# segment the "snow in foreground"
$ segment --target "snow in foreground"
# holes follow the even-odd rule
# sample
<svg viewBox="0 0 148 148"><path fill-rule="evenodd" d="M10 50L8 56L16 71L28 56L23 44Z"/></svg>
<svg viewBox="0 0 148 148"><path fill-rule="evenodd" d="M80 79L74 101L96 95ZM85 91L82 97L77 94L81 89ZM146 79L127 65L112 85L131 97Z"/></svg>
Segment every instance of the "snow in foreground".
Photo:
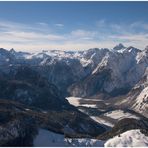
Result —
<svg viewBox="0 0 148 148"><path fill-rule="evenodd" d="M138 130L131 130L123 133L118 136L114 136L116 137L109 139L105 144L105 141L98 140L94 139L83 138L81 139L77 138L71 139L73 138L65 138L64 135L54 133L47 130L41 129L40 129L38 134L34 141L34 146L37 147L43 147L48 146L46 147L52 146L50 147L59 146L79 146L84 147L82 146L104 147L102 146L109 147L147 147L148 145L148 137L147 137Z"/></svg>
<svg viewBox="0 0 148 148"><path fill-rule="evenodd" d="M141 130L131 130L123 133L119 136L115 136L115 137L110 139L105 143L105 147L147 147L148 145L148 137L147 137L143 134L139 131Z"/></svg>
<svg viewBox="0 0 148 148"><path fill-rule="evenodd" d="M34 141L34 146L37 147L45 147L52 146L50 147L55 146L67 146L65 145L66 143L64 141L64 135L57 134L49 131L48 130L40 129L39 132Z"/></svg>
<svg viewBox="0 0 148 148"><path fill-rule="evenodd" d="M38 134L34 141L34 146L37 147L52 147L57 146L55 147L66 146L79 146L83 147L87 146L100 147L106 146L104 147L147 147L148 145L148 137L147 137L138 130L131 130L123 133L118 136L114 136L116 137L109 139L105 144L105 141L98 140L94 139L83 138L81 139L77 138L71 139L73 138L65 138L64 135L59 134L48 131L49 130L40 129Z"/></svg>
<svg viewBox="0 0 148 148"><path fill-rule="evenodd" d="M81 138L83 139L74 138L76 139L68 138L64 138L64 135L54 133L47 130L41 129L40 129L38 134L34 141L34 146L37 147L47 147L51 146L52 147L56 146L57 147L64 146L62 147L67 146L103 146L104 144L104 142L99 140L93 139Z"/></svg>

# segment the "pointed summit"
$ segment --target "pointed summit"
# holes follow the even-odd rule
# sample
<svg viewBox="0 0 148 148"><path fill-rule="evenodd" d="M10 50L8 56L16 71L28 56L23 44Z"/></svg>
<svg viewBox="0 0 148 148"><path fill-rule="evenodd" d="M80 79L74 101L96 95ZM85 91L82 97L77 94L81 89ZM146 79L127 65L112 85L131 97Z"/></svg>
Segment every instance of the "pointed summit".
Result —
<svg viewBox="0 0 148 148"><path fill-rule="evenodd" d="M116 50L120 50L126 48L124 45L120 43L120 44L117 45L112 49Z"/></svg>
<svg viewBox="0 0 148 148"><path fill-rule="evenodd" d="M146 50L148 51L148 46L146 46L145 49Z"/></svg>
<svg viewBox="0 0 148 148"><path fill-rule="evenodd" d="M15 53L15 51L13 48L11 49L10 50L11 53Z"/></svg>

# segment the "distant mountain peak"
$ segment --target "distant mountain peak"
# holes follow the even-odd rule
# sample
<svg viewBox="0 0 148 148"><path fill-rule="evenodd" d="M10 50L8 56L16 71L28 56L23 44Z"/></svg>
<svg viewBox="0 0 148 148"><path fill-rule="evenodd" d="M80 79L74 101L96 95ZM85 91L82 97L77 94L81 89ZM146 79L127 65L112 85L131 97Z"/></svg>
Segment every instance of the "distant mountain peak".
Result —
<svg viewBox="0 0 148 148"><path fill-rule="evenodd" d="M146 50L148 51L148 46L146 46L145 49Z"/></svg>
<svg viewBox="0 0 148 148"><path fill-rule="evenodd" d="M15 53L16 52L12 47L10 50L11 53Z"/></svg>
<svg viewBox="0 0 148 148"><path fill-rule="evenodd" d="M120 50L126 48L122 43L120 43L113 48L115 50Z"/></svg>

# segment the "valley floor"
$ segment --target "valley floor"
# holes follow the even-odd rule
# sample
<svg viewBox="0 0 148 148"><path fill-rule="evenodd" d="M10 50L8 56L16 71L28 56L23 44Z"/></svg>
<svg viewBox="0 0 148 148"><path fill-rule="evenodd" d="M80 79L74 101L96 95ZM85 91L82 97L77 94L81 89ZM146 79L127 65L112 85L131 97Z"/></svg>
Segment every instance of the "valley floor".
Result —
<svg viewBox="0 0 148 148"><path fill-rule="evenodd" d="M89 115L92 119L99 123L108 127L112 127L120 120L124 118L130 118L139 119L141 118L137 115L128 111L127 111L120 109L111 109L109 108L109 104L104 101L97 99L90 98L85 99L87 98L70 97L69 97L66 99L68 100L70 104L74 105L76 107L82 112ZM98 104L100 105L95 105Z"/></svg>
<svg viewBox="0 0 148 148"><path fill-rule="evenodd" d="M127 111L129 110L117 109L111 109L109 108L109 104L104 101L91 98L81 98L73 97L69 97L66 99L70 102L69 103L77 107L79 110L88 115L94 120L99 123L103 125L109 130L120 120L126 118L135 119L139 120L140 118L141 117L137 114L133 112ZM141 133L139 129L135 129L137 130L129 130L106 141L98 141L94 144L93 141L91 146L99 146L112 147L121 146L119 147L130 146L135 147L148 146L148 137ZM86 142L81 146L86 146L87 142ZM101 103L100 107L95 104L97 104ZM91 140L87 140L91 143ZM96 143L99 145L95 145Z"/></svg>

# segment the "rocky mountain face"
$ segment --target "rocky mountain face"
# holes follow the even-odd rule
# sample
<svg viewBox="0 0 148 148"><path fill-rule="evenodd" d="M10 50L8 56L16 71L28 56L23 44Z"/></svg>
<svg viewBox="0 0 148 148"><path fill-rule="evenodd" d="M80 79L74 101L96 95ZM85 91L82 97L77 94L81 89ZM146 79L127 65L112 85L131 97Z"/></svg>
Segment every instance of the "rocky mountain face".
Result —
<svg viewBox="0 0 148 148"><path fill-rule="evenodd" d="M18 101L27 105L39 107L46 110L51 109L60 109L68 104L63 98L60 94L57 88L52 84L48 83L48 80L42 77L35 71L28 67L18 67L18 68L15 73L10 76L4 76L1 78L0 79L0 87L1 91L0 94L0 98L8 99L16 101Z"/></svg>
<svg viewBox="0 0 148 148"><path fill-rule="evenodd" d="M133 47L124 48L126 47L117 50L115 51L114 49L106 52L106 53L96 67L92 70L91 74L90 74L80 81L75 83L71 85L68 89L72 96L81 97L91 97L103 93L106 97L107 95L110 100L116 100L116 104L114 101L114 104L124 107L128 107L147 116L148 113L147 110L148 105L147 104L148 99L147 96L147 78L148 74L147 71L148 63L147 48L143 50L142 51ZM99 97L99 99L105 99L100 97Z"/></svg>
<svg viewBox="0 0 148 148"><path fill-rule="evenodd" d="M15 73L16 73L19 66L25 66L30 67L37 72L51 83L55 85L59 90L63 96L67 96L88 97L95 95L99 93L103 93L115 97L119 95L126 94L137 84L138 86L139 81L143 79L144 75L147 75L146 71L148 64L147 52L147 48L144 50L140 50L136 48L132 47L125 47L122 43L109 50L105 48L99 49L96 48L87 50L88 51L71 52L52 50L54 51L43 51L39 53L34 53L34 54L23 52L17 52L13 49L9 51L5 50L6 49L1 49L1 59L0 64L1 62L0 71L6 75L10 75L15 77Z"/></svg>
<svg viewBox="0 0 148 148"><path fill-rule="evenodd" d="M129 80L130 78L131 77L135 79L139 78L138 79L136 83L132 86L129 92L124 95L120 95L120 97L116 97L109 100L114 100L115 104L115 105L125 107L131 108L133 110L142 114L147 117L148 117L148 99L147 95L148 89L147 90L148 84L148 51L147 47L146 49L137 54L136 59L137 62L136 63L130 70L129 74Z"/></svg>
<svg viewBox="0 0 148 148"><path fill-rule="evenodd" d="M129 92L127 91L135 85L141 78L144 72L145 68L134 76L132 75L136 72L137 68L137 62L136 57L141 51L132 47L128 47L130 48L126 48L122 53L114 51L115 50L111 51L108 50L105 55L101 58L101 60L95 68L93 69L91 74L89 75L84 79L83 78L83 84L82 83L82 82L78 82L77 84L73 84L72 88L70 88L70 92L75 96L80 96L85 97L93 95L97 93L95 90L94 93L90 93L89 95L89 90L88 91L87 86L81 86L83 87L82 89L85 92L83 93L87 92L88 94L77 94L77 91L75 90L81 90L79 87L79 83L82 85L84 85L88 82L88 79L93 79L95 80L93 81L99 85L100 82L101 84L100 89L97 89L98 93L99 91L113 95L115 95L115 96L119 94ZM94 83L93 84L94 88L96 88ZM90 90L91 92L91 88L90 86ZM92 80L90 80L91 82L92 83Z"/></svg>

